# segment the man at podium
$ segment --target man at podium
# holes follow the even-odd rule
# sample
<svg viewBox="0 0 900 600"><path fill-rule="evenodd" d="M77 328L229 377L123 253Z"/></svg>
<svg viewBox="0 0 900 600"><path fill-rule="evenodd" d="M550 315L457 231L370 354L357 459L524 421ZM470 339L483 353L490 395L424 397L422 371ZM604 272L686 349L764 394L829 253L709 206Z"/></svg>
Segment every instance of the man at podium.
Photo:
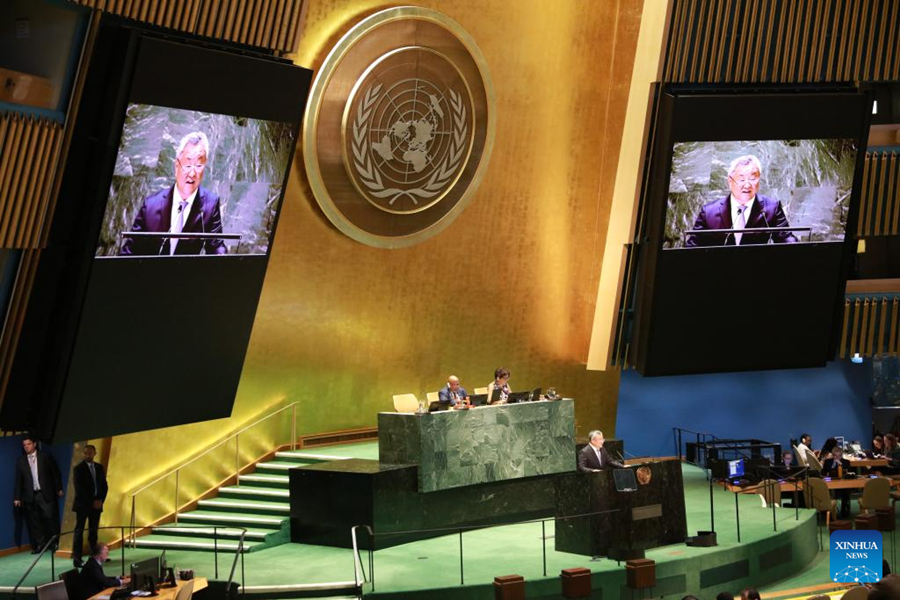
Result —
<svg viewBox="0 0 900 600"><path fill-rule="evenodd" d="M579 471L584 473L595 472L607 469L624 468L625 465L614 459L604 447L604 437L602 431L598 430L594 430L589 433L589 444L584 447L578 454L577 467Z"/></svg>
<svg viewBox="0 0 900 600"><path fill-rule="evenodd" d="M174 162L175 184L146 197L133 222L131 232L174 233L202 233L215 234L223 232L219 196L201 186L209 155L209 141L203 132L196 131L183 136L176 150L176 158ZM207 254L226 254L227 250L222 239L183 239L160 236L147 239L127 238L120 250L119 255L197 255L204 249Z"/></svg>

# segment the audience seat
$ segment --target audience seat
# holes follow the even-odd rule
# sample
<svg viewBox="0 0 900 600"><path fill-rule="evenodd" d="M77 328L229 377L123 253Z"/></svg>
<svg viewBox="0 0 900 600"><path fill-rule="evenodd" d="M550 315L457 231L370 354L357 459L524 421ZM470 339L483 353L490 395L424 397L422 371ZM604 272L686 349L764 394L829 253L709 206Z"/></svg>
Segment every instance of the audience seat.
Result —
<svg viewBox="0 0 900 600"><path fill-rule="evenodd" d="M393 404L395 412L404 413L415 413L419 405L418 400L415 394L398 394L393 396Z"/></svg>
<svg viewBox="0 0 900 600"><path fill-rule="evenodd" d="M858 503L861 510L865 512L874 511L880 508L886 508L890 506L890 481L880 476L879 478L871 479L865 483L862 496L858 499Z"/></svg>
<svg viewBox="0 0 900 600"><path fill-rule="evenodd" d="M780 496L781 498L780 484L778 481L771 479L765 479L758 484L756 489L758 494L762 500L762 504L763 508L769 507L772 503L776 506L780 506Z"/></svg>

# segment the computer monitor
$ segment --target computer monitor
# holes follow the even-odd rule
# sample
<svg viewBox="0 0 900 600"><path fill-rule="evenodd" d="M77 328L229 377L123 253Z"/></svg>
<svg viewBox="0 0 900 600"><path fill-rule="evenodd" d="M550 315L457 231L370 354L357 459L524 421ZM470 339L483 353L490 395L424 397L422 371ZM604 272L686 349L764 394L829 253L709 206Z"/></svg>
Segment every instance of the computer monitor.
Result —
<svg viewBox="0 0 900 600"><path fill-rule="evenodd" d="M487 394L474 394L470 396L470 402L473 407L482 406L486 405L488 399Z"/></svg>
<svg viewBox="0 0 900 600"><path fill-rule="evenodd" d="M500 400L502 390L499 388L494 388L494 389L491 394L489 402L490 404L494 404Z"/></svg>
<svg viewBox="0 0 900 600"><path fill-rule="evenodd" d="M510 393L507 399L507 403L511 404L516 403L525 402L529 400L531 396L532 392L530 391L518 392Z"/></svg>
<svg viewBox="0 0 900 600"><path fill-rule="evenodd" d="M146 590L155 592L157 583L160 575L160 557L157 556L132 563L130 567L131 587L132 591Z"/></svg>
<svg viewBox="0 0 900 600"><path fill-rule="evenodd" d="M842 450L846 449L844 436L836 436L835 439L837 443L837 446L841 448Z"/></svg>
<svg viewBox="0 0 900 600"><path fill-rule="evenodd" d="M536 401L540 400L541 393L543 389L539 387L534 389L531 393L530 401Z"/></svg>
<svg viewBox="0 0 900 600"><path fill-rule="evenodd" d="M728 461L728 478L742 478L745 474L745 468L743 459L738 459L736 460Z"/></svg>

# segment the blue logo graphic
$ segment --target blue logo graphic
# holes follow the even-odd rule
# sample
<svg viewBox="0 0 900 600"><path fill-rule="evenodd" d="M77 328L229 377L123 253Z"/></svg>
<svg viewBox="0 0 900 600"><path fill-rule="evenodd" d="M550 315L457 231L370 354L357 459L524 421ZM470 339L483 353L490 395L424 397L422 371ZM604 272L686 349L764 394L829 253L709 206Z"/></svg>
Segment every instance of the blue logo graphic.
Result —
<svg viewBox="0 0 900 600"><path fill-rule="evenodd" d="M832 533L830 539L830 570L833 581L843 583L871 583L879 581L882 577L883 539L881 532L869 530L839 530Z"/></svg>

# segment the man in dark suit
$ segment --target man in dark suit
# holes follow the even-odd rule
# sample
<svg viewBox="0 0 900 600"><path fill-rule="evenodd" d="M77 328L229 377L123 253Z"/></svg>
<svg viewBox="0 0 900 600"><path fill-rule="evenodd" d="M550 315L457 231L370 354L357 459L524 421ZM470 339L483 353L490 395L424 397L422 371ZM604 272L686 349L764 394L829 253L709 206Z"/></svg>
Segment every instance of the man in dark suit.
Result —
<svg viewBox="0 0 900 600"><path fill-rule="evenodd" d="M823 476L837 478L841 478L850 472L851 465L849 461L843 457L843 448L837 444L831 451L831 457L824 461L822 472ZM841 520L850 517L850 489L835 490L835 497L840 500L841 507L839 512Z"/></svg>
<svg viewBox="0 0 900 600"><path fill-rule="evenodd" d="M33 553L38 553L51 538L59 533L58 498L63 496L62 483L59 468L51 455L37 450L37 441L33 436L24 435L22 444L25 454L18 459L15 470L14 491L14 506L24 508Z"/></svg>
<svg viewBox="0 0 900 600"><path fill-rule="evenodd" d="M89 598L108 588L126 585L130 582L130 578L126 576L120 577L109 577L105 575L102 565L106 562L109 552L108 544L98 543L93 549L91 558L84 564L79 576L79 589L83 599Z"/></svg>
<svg viewBox="0 0 900 600"><path fill-rule="evenodd" d="M458 377L452 375L449 376L447 385L439 391L438 395L441 408L446 409L456 406L460 401L464 402L467 395L465 388L461 387Z"/></svg>
<svg viewBox="0 0 900 600"><path fill-rule="evenodd" d="M748 229L790 226L780 202L759 194L761 167L759 159L751 154L735 159L729 167L728 180L731 193L702 207L695 220L693 230ZM713 234L689 235L686 241L686 247L737 245L749 245L773 243L795 243L798 239L789 231L750 233L736 232Z"/></svg>
<svg viewBox="0 0 900 600"><path fill-rule="evenodd" d="M88 522L88 536L90 547L94 548L97 544L99 522L108 489L105 473L103 466L93 461L97 451L93 445L86 445L83 451L83 460L73 470L74 490L75 494L72 509L76 514L76 520L73 536L72 558L76 567L82 566L82 553L84 525Z"/></svg>
<svg viewBox="0 0 900 600"><path fill-rule="evenodd" d="M626 466L613 458L603 446L605 440L602 432L598 430L594 430L589 433L589 444L584 447L578 454L577 465L578 470L585 473L601 471L602 470L616 468L623 468Z"/></svg>
<svg viewBox="0 0 900 600"><path fill-rule="evenodd" d="M145 199L133 222L131 232L212 233L223 233L219 196L200 186L207 165L209 145L206 135L201 132L194 132L184 136L178 146L174 165L176 182L173 186L154 193ZM120 250L119 255L198 255L204 250L206 254L225 254L227 250L222 239L206 240L152 237L147 239L127 237Z"/></svg>

